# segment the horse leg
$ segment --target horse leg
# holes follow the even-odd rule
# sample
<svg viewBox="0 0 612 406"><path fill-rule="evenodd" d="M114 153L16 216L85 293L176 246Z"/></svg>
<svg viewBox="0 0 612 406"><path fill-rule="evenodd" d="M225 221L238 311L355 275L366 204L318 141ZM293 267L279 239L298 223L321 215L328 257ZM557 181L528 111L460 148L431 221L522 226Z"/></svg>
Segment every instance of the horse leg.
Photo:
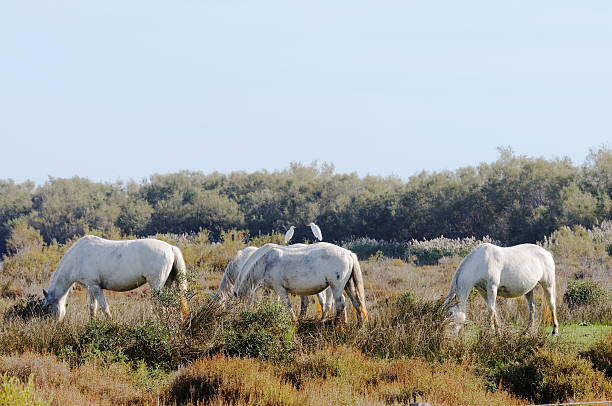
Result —
<svg viewBox="0 0 612 406"><path fill-rule="evenodd" d="M342 292L342 288L333 288L333 296L335 301L336 307L336 312L335 321L340 321L342 316L345 323L347 322L347 316L345 310L345 300L344 296Z"/></svg>
<svg viewBox="0 0 612 406"><path fill-rule="evenodd" d="M553 322L553 330L552 335L558 335L558 327L559 325L556 313L556 308L554 292L554 286L547 283L541 283L543 290L552 314Z"/></svg>
<svg viewBox="0 0 612 406"><path fill-rule="evenodd" d="M344 289L351 302L355 311L356 308L358 310L354 312L356 313L358 326L361 326L363 322L363 315L365 309L362 309L358 300L357 299L357 295L355 289L355 285L348 282Z"/></svg>
<svg viewBox="0 0 612 406"><path fill-rule="evenodd" d="M499 335L499 328L498 323L495 306L496 302L497 290L497 286L490 284L487 288L487 301L491 328L493 329L496 336Z"/></svg>
<svg viewBox="0 0 612 406"><path fill-rule="evenodd" d="M98 308L98 302L91 288L88 288L88 297L89 303L88 308L89 306L90 317L92 318L96 317Z"/></svg>
<svg viewBox="0 0 612 406"><path fill-rule="evenodd" d="M326 302L327 298L325 290L321 292L320 292L316 295L317 299L316 303L317 309L317 313L322 321L324 317L327 310L326 307Z"/></svg>
<svg viewBox="0 0 612 406"><path fill-rule="evenodd" d="M292 308L291 302L289 298L287 290L284 287L280 286L275 286L274 288L276 292L282 301L286 304L290 311L292 319L293 321L297 320L294 312Z"/></svg>
<svg viewBox="0 0 612 406"><path fill-rule="evenodd" d="M332 291L333 290L329 287L324 291L320 293L322 294L325 299L325 305L323 306L321 318L322 320L328 315L332 308L334 303L334 297Z"/></svg>
<svg viewBox="0 0 612 406"><path fill-rule="evenodd" d="M111 318L111 315L109 307L102 290L99 286L95 285L91 287L90 286L90 290L99 304L104 314L109 318Z"/></svg>
<svg viewBox="0 0 612 406"><path fill-rule="evenodd" d="M533 288L532 290L526 293L525 296L527 300L529 311L529 316L527 328L524 330L523 334L526 334L529 330L533 328L534 324L535 309L534 290Z"/></svg>
<svg viewBox="0 0 612 406"><path fill-rule="evenodd" d="M301 320L306 317L308 305L309 300L308 296L302 296L300 297L301 303L299 317L300 321Z"/></svg>

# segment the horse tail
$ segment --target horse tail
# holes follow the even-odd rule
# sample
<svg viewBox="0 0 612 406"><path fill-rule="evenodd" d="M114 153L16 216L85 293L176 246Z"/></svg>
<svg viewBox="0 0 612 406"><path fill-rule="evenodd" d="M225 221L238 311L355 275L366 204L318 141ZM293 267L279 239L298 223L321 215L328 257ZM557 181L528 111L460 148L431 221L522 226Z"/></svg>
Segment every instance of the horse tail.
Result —
<svg viewBox="0 0 612 406"><path fill-rule="evenodd" d="M184 259L181 251L177 246L172 246L172 250L174 255L174 260L172 269L171 273L174 275L175 280L178 284L180 301L181 311L184 320L186 320L189 312L189 310L186 298L187 286L187 282L186 267Z"/></svg>
<svg viewBox="0 0 612 406"><path fill-rule="evenodd" d="M550 323L554 325L554 321L551 307L545 299L543 302L541 319L546 323ZM552 301L556 303L556 285L555 268L555 264L551 253L551 267L552 271L550 277L550 281L552 288Z"/></svg>
<svg viewBox="0 0 612 406"><path fill-rule="evenodd" d="M359 304L360 310L362 314L365 321L367 321L368 317L365 302L364 282L363 281L362 271L356 254L351 252L351 256L353 260L353 264L352 269L351 278L354 282L355 286L356 297Z"/></svg>

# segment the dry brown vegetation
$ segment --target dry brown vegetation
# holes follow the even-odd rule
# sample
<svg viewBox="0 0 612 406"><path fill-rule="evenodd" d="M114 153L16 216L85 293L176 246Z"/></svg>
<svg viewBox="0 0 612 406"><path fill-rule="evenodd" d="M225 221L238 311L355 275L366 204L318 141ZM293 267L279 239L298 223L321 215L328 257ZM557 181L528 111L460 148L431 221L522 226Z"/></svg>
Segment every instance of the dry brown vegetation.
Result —
<svg viewBox="0 0 612 406"><path fill-rule="evenodd" d="M526 300L498 300L499 311L506 328L499 338L487 334L485 303L476 295L469 300L468 316L471 321L461 337L449 336L441 303L460 257L444 257L435 265L418 266L411 262L376 255L362 262L370 320L360 329L353 320L346 325L317 322L313 307L305 321L293 324L284 308L266 300L252 308L233 302L224 308L206 298L218 285L224 267L237 250L247 245L247 234L234 231L226 232L220 244L210 244L206 231L194 236L157 235L181 247L188 265L192 290L190 319L183 324L176 308L162 306L146 287L127 293L107 293L114 319L89 321L85 291L77 287L71 294L66 320L60 323L22 311L36 299L26 297L40 292L67 246L39 244L26 225L14 243L14 254L6 258L0 278L0 376L15 377L26 384L31 376L33 396L54 405L89 404L227 404L239 405L402 404L423 400L433 405L522 404L539 401L611 399L609 337L575 339L549 337L550 327L542 327L524 336L520 335L527 318ZM612 321L611 297L573 308L562 300L569 281L593 280L610 291L612 260L605 250L591 248L583 238L573 241L579 233L566 230L548 245L557 259L557 297L562 324L589 324L605 331ZM248 242L259 245L282 237L272 234Z"/></svg>

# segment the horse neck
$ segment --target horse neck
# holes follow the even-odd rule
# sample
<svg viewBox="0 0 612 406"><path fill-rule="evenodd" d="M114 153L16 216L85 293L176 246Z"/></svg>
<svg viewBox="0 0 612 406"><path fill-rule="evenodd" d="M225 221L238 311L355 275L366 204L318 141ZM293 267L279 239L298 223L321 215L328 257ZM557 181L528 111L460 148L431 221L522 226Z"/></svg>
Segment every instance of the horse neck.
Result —
<svg viewBox="0 0 612 406"><path fill-rule="evenodd" d="M54 298L57 298L60 304L65 303L68 293L71 287L75 282L68 271L68 267L61 266L62 264L60 265L53 274L49 287L49 293L51 293Z"/></svg>
<svg viewBox="0 0 612 406"><path fill-rule="evenodd" d="M233 263L230 263L227 268L223 276L218 289L219 292L230 290L233 284L236 283L235 267Z"/></svg>
<svg viewBox="0 0 612 406"><path fill-rule="evenodd" d="M261 280L260 273L261 275L262 264L261 257L247 270L246 274L241 274L239 277L239 283L238 292L239 296L242 296L253 291L257 286L258 282Z"/></svg>
<svg viewBox="0 0 612 406"><path fill-rule="evenodd" d="M455 297L458 301L461 307L465 308L469 295L471 292L474 285L473 281L467 280L469 275L464 272L466 265L464 260L456 271L451 284L451 290L449 293L449 299L453 299Z"/></svg>

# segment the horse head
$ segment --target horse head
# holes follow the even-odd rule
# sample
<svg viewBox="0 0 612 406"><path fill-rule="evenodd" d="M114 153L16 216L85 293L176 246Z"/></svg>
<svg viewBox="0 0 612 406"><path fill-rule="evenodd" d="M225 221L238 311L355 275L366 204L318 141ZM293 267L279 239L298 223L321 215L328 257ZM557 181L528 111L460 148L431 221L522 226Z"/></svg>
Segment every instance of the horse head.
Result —
<svg viewBox="0 0 612 406"><path fill-rule="evenodd" d="M65 306L61 306L58 299L54 296L53 292L48 292L43 288L44 301L43 299L42 307L44 312L53 316L59 321L61 321L65 315L65 310L66 312Z"/></svg>
<svg viewBox="0 0 612 406"><path fill-rule="evenodd" d="M466 319L466 315L465 310L461 308L460 303L458 299L456 293L447 297L445 301L443 306L447 313L448 317L452 319L451 325L456 333L465 325Z"/></svg>

